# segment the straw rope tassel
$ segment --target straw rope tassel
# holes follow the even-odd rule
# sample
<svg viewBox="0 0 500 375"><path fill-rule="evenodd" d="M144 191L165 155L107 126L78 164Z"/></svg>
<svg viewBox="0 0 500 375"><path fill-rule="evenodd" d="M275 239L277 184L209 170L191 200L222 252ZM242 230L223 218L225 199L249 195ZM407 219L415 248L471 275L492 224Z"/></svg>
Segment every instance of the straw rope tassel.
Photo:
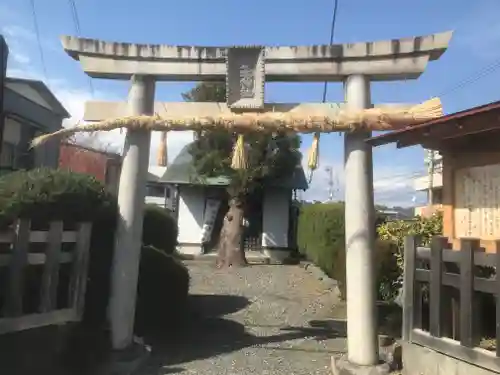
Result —
<svg viewBox="0 0 500 375"><path fill-rule="evenodd" d="M320 134L321 133L318 132L314 133L312 145L309 151L308 158L308 168L312 171L316 170L318 168L319 164L319 144Z"/></svg>
<svg viewBox="0 0 500 375"><path fill-rule="evenodd" d="M244 141L244 136L240 134L237 139L237 141L233 149L231 168L235 170L239 170L246 169L248 165L247 154Z"/></svg>
<svg viewBox="0 0 500 375"><path fill-rule="evenodd" d="M167 132L161 132L161 136L160 141L157 157L157 165L160 166L167 166L168 162L167 149Z"/></svg>

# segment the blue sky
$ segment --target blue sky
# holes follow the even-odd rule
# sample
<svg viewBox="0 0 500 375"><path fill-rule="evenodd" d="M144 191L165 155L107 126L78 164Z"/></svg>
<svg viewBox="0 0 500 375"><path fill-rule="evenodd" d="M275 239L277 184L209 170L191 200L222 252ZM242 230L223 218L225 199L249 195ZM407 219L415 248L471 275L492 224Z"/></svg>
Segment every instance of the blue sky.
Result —
<svg viewBox="0 0 500 375"><path fill-rule="evenodd" d="M450 47L440 60L430 63L426 71L417 81L372 84L372 99L374 103L393 102L420 102L441 93L446 114L500 99L497 92L500 68L458 90L452 88L462 81L475 76L478 71L500 59L500 24L496 19L500 13L500 0L421 0L417 2L389 0L339 0L335 42L342 43L396 38L455 30ZM122 42L206 45L260 44L271 45L303 45L328 43L333 0L255 0L246 2L233 0L190 0L178 1L156 0L76 0L81 28L81 36ZM59 35L76 34L68 0L35 0L47 75L44 75L34 29L30 0L2 0L0 7L0 26L10 46L9 75L47 80L50 87L73 115L73 122L82 116L84 100L92 99L87 77L82 73L80 65L65 54L59 43ZM423 151L418 147L396 150L392 145L374 149L374 184L377 203L411 206L413 197L412 178L424 174ZM316 173L307 198L325 199L327 195L325 165L333 166L339 183L338 198L342 197L343 138L338 134L330 134L321 138L321 168ZM266 86L266 100L280 102L321 101L322 84L287 84L273 83ZM93 80L95 99L124 100L128 89L127 82ZM190 84L162 83L157 90L157 100L180 101L180 93L190 88ZM192 138L188 134L177 134L169 137L170 159ZM338 102L343 100L341 83L330 83L327 101ZM119 133L101 135L102 142L120 145L123 140ZM303 142L304 151L310 146L311 138L305 135ZM156 148L158 136L154 135L152 153Z"/></svg>

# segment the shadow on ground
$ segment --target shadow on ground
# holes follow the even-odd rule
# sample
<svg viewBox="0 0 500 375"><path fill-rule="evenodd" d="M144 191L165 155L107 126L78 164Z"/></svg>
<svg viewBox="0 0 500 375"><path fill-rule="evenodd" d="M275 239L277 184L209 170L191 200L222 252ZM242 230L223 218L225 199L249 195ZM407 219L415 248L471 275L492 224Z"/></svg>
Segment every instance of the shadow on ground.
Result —
<svg viewBox="0 0 500 375"><path fill-rule="evenodd" d="M307 338L318 340L324 340L341 337L345 337L345 322L310 321L310 327L272 326L280 332L269 336L256 336L246 331L245 325L223 317L229 314L235 313L249 306L251 302L245 297L229 295L192 295L190 299L190 319L186 320L183 329L166 337L161 334L145 339L152 348L152 356L141 374L148 375L157 375L181 372L183 363L210 358L222 354L234 352L252 346L262 346L268 344L275 344L290 340ZM247 325L247 327L267 327L258 325ZM284 350L295 350L292 348L284 348Z"/></svg>

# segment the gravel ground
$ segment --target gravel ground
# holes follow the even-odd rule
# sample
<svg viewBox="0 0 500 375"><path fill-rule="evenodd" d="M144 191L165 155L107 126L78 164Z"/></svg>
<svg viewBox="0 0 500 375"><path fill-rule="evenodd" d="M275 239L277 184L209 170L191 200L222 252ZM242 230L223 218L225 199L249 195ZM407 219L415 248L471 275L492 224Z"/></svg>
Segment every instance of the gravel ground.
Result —
<svg viewBox="0 0 500 375"><path fill-rule="evenodd" d="M191 301L193 312L189 327L183 331L183 335L173 340L171 344L154 345L152 356L140 375L185 374L223 375L264 374L274 375L331 374L330 357L345 352L345 324L341 321L331 322L332 307L340 304L333 293L300 266L265 266L255 265L240 269L218 270L209 262L187 262L191 276Z"/></svg>

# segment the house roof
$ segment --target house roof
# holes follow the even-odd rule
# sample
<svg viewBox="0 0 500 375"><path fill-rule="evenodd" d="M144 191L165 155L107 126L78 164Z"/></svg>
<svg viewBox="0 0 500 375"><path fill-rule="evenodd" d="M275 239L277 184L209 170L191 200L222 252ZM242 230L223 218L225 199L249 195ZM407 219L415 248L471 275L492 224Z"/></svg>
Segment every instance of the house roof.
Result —
<svg viewBox="0 0 500 375"><path fill-rule="evenodd" d="M367 142L373 146L379 146L396 142L398 148L401 148L416 145L430 145L449 140L454 139L462 138L466 136L500 129L500 101L499 101L447 115L425 123L397 130L368 139Z"/></svg>
<svg viewBox="0 0 500 375"><path fill-rule="evenodd" d="M166 166L149 166L148 169L148 182L160 182L161 178L166 174L167 168Z"/></svg>
<svg viewBox="0 0 500 375"><path fill-rule="evenodd" d="M100 150L94 147L83 145L76 143L72 143L67 141L63 141L62 143L61 141L61 147L64 146L87 151L104 155L111 159L114 159L121 160L121 156L119 153L110 151L102 150Z"/></svg>
<svg viewBox="0 0 500 375"><path fill-rule="evenodd" d="M184 147L168 168L163 176L159 180L159 182L178 184L205 185L212 186L227 186L230 182L229 178L225 176L210 177L208 178L200 176L194 169L192 156L189 152L190 143ZM293 172L288 178L284 178L274 181L269 181L269 186L299 190L306 190L308 186L307 180L302 166L298 164Z"/></svg>
<svg viewBox="0 0 500 375"><path fill-rule="evenodd" d="M68 112L44 82L40 81L20 78L6 77L5 80L5 88L55 113L59 115L63 118L68 118L71 116Z"/></svg>

